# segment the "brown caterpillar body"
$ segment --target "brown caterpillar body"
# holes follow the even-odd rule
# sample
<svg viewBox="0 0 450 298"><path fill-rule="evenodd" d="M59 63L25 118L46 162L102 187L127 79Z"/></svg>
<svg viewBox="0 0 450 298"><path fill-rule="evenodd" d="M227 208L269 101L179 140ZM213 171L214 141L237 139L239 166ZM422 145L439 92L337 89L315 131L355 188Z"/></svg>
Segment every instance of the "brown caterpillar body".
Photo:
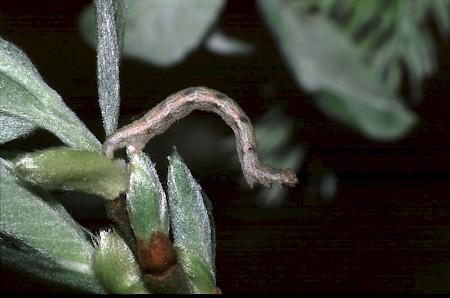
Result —
<svg viewBox="0 0 450 298"><path fill-rule="evenodd" d="M150 110L143 117L124 127L115 131L112 135L108 136L103 145L104 152L107 157L112 158L115 150L128 146L132 146L134 151L138 152L142 151L147 143L155 136L161 134L165 131L176 121L185 117L194 110L201 110L217 113L232 128L236 137L236 144L239 158L245 178L251 187L253 187L254 182L258 182L269 188L272 181L284 185L294 187L298 180L294 173L289 169L275 169L261 163L258 157L256 148L256 143L251 123L248 117L235 101L222 93L205 87L192 87L173 94Z"/></svg>

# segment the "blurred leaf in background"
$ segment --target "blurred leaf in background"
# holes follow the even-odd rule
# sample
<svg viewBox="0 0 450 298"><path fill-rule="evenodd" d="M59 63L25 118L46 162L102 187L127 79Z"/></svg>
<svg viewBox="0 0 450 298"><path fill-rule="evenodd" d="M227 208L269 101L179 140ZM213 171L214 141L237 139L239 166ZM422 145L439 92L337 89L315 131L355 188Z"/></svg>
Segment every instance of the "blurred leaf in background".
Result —
<svg viewBox="0 0 450 298"><path fill-rule="evenodd" d="M258 3L262 13L277 42L286 64L293 74L299 86L315 94L317 106L327 115L344 123L371 139L386 141L396 140L405 136L417 122L417 116L408 108L400 97L402 79L409 78L413 97L418 97L423 80L437 70L436 53L431 31L430 18L437 24L442 37L447 37L450 30L450 0L422 1L343 1L339 0L305 1L259 1Z"/></svg>
<svg viewBox="0 0 450 298"><path fill-rule="evenodd" d="M437 55L433 38L433 27L435 26L441 38L445 40L450 32L450 1L446 0L415 1L407 0L382 1L372 0L361 1L355 0L349 0L315 1L308 0L297 2L296 5L302 6L302 10L314 10L315 13L326 17L354 40L359 51L363 53L366 62L377 76L381 78L388 89L400 94L403 80L408 79L413 99L417 100L421 99L421 87L424 80L432 75L438 69L437 60Z"/></svg>
<svg viewBox="0 0 450 298"><path fill-rule="evenodd" d="M217 19L224 5L225 0L187 0L183 1L171 0L157 0L151 1L135 0L129 2L128 10L125 19L125 29L123 55L127 57L133 58L162 67L171 67L180 62L191 52L197 48ZM95 45L95 23L94 10L92 6L88 6L81 16L80 25L82 36L91 45Z"/></svg>
<svg viewBox="0 0 450 298"><path fill-rule="evenodd" d="M405 107L398 96L387 90L381 80L374 75L364 61L363 56L350 37L336 27L329 19L324 16L301 11L292 1L281 2L271 1L258 1L259 6L276 40L287 65L299 85L316 96L317 104L326 114L343 122L370 138L378 140L391 140L400 138L410 131L417 120L416 115Z"/></svg>
<svg viewBox="0 0 450 298"><path fill-rule="evenodd" d="M205 45L206 45L207 49L214 53L219 55L230 56L244 56L252 54L256 49L255 45L251 43L226 34L220 29L216 29L208 38Z"/></svg>

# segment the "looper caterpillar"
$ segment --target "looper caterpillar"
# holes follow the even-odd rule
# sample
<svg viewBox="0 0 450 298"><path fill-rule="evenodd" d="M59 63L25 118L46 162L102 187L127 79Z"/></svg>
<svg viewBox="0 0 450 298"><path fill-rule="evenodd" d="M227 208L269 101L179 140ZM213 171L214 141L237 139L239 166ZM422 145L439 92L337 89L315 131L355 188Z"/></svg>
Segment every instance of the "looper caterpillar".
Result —
<svg viewBox="0 0 450 298"><path fill-rule="evenodd" d="M135 152L139 152L143 150L147 142L157 135L161 134L165 131L176 121L186 116L194 110L200 110L213 112L219 115L233 130L236 137L237 150L242 168L244 176L251 187L253 187L254 182L258 182L269 188L272 181L284 185L294 187L298 181L296 175L289 169L275 169L261 163L258 157L256 143L250 119L234 100L222 93L205 87L192 87L178 92L170 96L156 106L148 112L141 118L128 125L116 131L107 138L103 145L103 150L108 158L113 158L115 150L128 146L132 146Z"/></svg>

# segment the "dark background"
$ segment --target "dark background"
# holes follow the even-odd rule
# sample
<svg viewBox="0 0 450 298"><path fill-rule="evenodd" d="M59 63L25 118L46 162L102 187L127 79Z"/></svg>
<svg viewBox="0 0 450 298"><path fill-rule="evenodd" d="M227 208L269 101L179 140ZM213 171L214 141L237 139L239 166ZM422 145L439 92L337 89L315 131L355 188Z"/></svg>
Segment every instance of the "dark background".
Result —
<svg viewBox="0 0 450 298"><path fill-rule="evenodd" d="M218 23L226 33L249 40L258 47L252 56L241 58L220 57L201 48L175 68L163 70L131 60L123 60L121 70L122 87L121 126L131 121L131 117L139 116L167 96L186 87L203 85L220 90L236 100L254 121L274 106L281 106L289 119L296 119L295 136L291 143L306 145L309 151L299 174L300 182L277 210L260 209L255 202L255 193L239 185L240 174L220 153L220 139L231 134L231 130L215 115L199 112L178 123L164 135L156 138L146 147L165 181L166 156L170 154L174 144L214 204L217 234L217 283L225 293L270 292L395 292L450 291L450 198L449 194L450 154L449 126L450 114L450 49L448 41L439 44L440 71L424 83L423 102L413 107L421 118L420 124L403 140L385 144L371 141L321 114L314 105L311 97L299 90L284 66L270 35L252 1L229 1ZM47 83L58 92L102 142L104 138L97 101L95 51L83 42L78 31L77 18L80 11L89 1L15 1L0 3L0 35L23 49L32 60ZM92 197L89 203L65 199L65 206L84 225L95 230L107 224L102 201ZM2 290L11 292L66 291L51 287L13 270L2 268ZM311 194L313 176L325 169L332 169L338 177L338 192L332 201L325 201ZM55 136L40 130L27 139L11 142L1 147L32 150L61 145ZM403 95L409 95L406 86Z"/></svg>

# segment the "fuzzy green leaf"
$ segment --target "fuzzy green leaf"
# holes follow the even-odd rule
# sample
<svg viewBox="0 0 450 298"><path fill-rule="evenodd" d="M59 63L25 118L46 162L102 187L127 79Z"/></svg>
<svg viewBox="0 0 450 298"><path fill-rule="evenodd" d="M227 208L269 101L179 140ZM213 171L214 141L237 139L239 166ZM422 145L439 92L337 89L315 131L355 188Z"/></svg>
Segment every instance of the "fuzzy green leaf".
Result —
<svg viewBox="0 0 450 298"><path fill-rule="evenodd" d="M130 161L130 185L126 196L128 213L132 227L136 236L141 238L149 243L152 233L158 230L168 235L169 233L169 220L166 196L158 177L155 166L145 153L134 154L127 151Z"/></svg>
<svg viewBox="0 0 450 298"><path fill-rule="evenodd" d="M22 245L19 249L15 247L11 247L13 244L6 242L0 238L0 261L3 268L13 268L34 276L44 282L62 287L68 287L78 292L102 294L106 293L99 281L92 273L87 274L82 270L78 270L61 265L59 260L53 259L35 249L26 248Z"/></svg>
<svg viewBox="0 0 450 298"><path fill-rule="evenodd" d="M215 285L215 281L213 277L210 273L210 269L201 258L199 258L197 253L193 251L187 250L181 247L176 247L177 255L184 271L188 277L192 294L212 294L216 289Z"/></svg>
<svg viewBox="0 0 450 298"><path fill-rule="evenodd" d="M85 231L71 216L66 210L62 204L57 200L48 192L43 189L35 187L26 181L21 180L15 171L15 167L13 162L0 158L0 172L2 172L6 175L14 178L17 184L20 186L30 190L36 192L36 196L39 196L46 203L56 211L59 212L60 216L65 219L66 223L72 224L75 229L80 229L81 232Z"/></svg>
<svg viewBox="0 0 450 298"><path fill-rule="evenodd" d="M125 22L124 50L123 55L135 58L163 67L170 67L180 62L191 52L197 48L217 18L224 5L224 0L186 0L182 1L172 0L132 0L129 4ZM81 31L85 39L91 44L95 44L93 14L92 8L88 8L83 13L80 21Z"/></svg>
<svg viewBox="0 0 450 298"><path fill-rule="evenodd" d="M0 127L5 129L0 129L0 144L7 142L26 135L34 131L37 127L35 124L29 121L25 120L12 116L7 115L1 112L0 113Z"/></svg>
<svg viewBox="0 0 450 298"><path fill-rule="evenodd" d="M60 209L56 209L39 198L32 189L15 177L11 171L12 165L3 159L0 166L0 231L1 239L0 244L2 265L12 266L38 276L44 279L91 292L104 292L97 279L92 268L92 256L94 249L89 235L64 212Z"/></svg>
<svg viewBox="0 0 450 298"><path fill-rule="evenodd" d="M345 123L370 138L378 140L394 140L402 137L409 132L417 121L416 115L404 107L400 99L386 88L379 78L374 75L364 61L362 54L348 37L340 31L326 18L299 12L291 2L269 1L258 1L259 6L277 40L278 45L285 59L287 65L293 73L297 83L308 91L315 93L319 107L328 115Z"/></svg>
<svg viewBox="0 0 450 298"><path fill-rule="evenodd" d="M2 130L6 130L17 131L16 125L31 124L46 129L54 134L58 137L66 144L70 146L90 150L101 150L101 145L95 137L68 107L64 103L60 96L44 82L28 58L22 51L12 44L1 38L0 39L0 113L17 119L16 120L7 122L10 126L2 127ZM0 143L6 142L7 138L0 140Z"/></svg>
<svg viewBox="0 0 450 298"><path fill-rule="evenodd" d="M100 196L108 200L112 200L117 197L122 193L126 191L128 185L126 173L118 163L109 159L101 153L80 150L64 147L60 147L27 154L19 159L15 165L15 169L18 174L25 179L48 190L67 190L84 192Z"/></svg>
<svg viewBox="0 0 450 298"><path fill-rule="evenodd" d="M133 253L120 236L113 232L101 231L99 237L99 241L98 246L94 255L94 269L102 283L110 294L149 294L149 290L145 287L139 267L134 257Z"/></svg>
<svg viewBox="0 0 450 298"><path fill-rule="evenodd" d="M117 129L120 103L120 92L119 65L121 44L120 37L123 37L123 23L125 18L126 6L126 1L96 0L94 3L96 8L97 38L97 71L98 85L99 103L102 115L104 129L107 135L111 134Z"/></svg>
<svg viewBox="0 0 450 298"><path fill-rule="evenodd" d="M214 290L215 272L213 250L213 243L211 235L211 225L207 209L205 206L201 187L195 180L187 167L175 151L169 159L168 182L169 204L174 242L174 246L180 249L184 254L180 255L180 264L189 276L192 291L196 293L212 293Z"/></svg>

